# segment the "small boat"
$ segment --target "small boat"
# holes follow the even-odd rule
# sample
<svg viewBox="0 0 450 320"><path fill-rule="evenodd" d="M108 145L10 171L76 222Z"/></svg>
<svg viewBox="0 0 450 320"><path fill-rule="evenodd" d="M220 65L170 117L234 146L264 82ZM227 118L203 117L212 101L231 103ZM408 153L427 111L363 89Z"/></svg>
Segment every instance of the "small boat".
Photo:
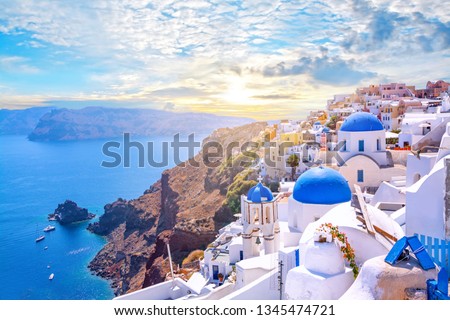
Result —
<svg viewBox="0 0 450 320"><path fill-rule="evenodd" d="M49 232L55 230L55 227L50 225L47 226L47 227L42 230L45 232Z"/></svg>
<svg viewBox="0 0 450 320"><path fill-rule="evenodd" d="M50 265L47 265L47 269L50 269Z"/></svg>
<svg viewBox="0 0 450 320"><path fill-rule="evenodd" d="M48 248L48 246L46 246L45 245L44 250L47 250Z"/></svg>
<svg viewBox="0 0 450 320"><path fill-rule="evenodd" d="M35 239L37 240L34 241L39 242L45 239L45 236L41 236Z"/></svg>
<svg viewBox="0 0 450 320"><path fill-rule="evenodd" d="M53 280L54 276L54 273L52 273L51 275L50 273L49 280Z"/></svg>

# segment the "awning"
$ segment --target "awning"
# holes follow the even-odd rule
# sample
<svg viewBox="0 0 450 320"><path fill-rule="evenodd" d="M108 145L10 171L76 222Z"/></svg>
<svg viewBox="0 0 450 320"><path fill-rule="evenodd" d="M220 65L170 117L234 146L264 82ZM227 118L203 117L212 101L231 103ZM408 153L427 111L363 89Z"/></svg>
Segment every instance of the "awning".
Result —
<svg viewBox="0 0 450 320"><path fill-rule="evenodd" d="M387 131L386 134L386 138L398 138L398 134L391 132Z"/></svg>

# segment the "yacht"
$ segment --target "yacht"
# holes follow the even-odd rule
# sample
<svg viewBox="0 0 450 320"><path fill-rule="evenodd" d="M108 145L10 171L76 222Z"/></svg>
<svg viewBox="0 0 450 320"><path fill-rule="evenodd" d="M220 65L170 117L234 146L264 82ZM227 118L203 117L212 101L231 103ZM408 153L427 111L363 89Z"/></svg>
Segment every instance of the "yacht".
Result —
<svg viewBox="0 0 450 320"><path fill-rule="evenodd" d="M37 240L34 241L39 242L45 239L45 236L41 236L35 239Z"/></svg>
<svg viewBox="0 0 450 320"><path fill-rule="evenodd" d="M47 227L42 230L45 232L49 232L55 230L55 227L50 225L47 226Z"/></svg>

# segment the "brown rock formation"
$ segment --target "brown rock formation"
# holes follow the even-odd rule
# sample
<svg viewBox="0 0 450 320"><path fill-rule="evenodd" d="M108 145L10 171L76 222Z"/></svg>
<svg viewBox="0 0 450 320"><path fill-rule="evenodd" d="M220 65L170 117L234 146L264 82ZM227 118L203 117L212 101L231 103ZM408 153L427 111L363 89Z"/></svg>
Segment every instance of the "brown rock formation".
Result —
<svg viewBox="0 0 450 320"><path fill-rule="evenodd" d="M108 237L108 242L88 266L99 275L112 280L112 284L117 295L137 290L161 282L169 270L166 243L169 243L174 263L181 264L183 258L187 256L192 250L205 248L207 244L213 241L218 230L233 219L233 214L229 208L223 205L229 187L237 173L246 168L238 164L228 167L223 165L223 159L218 158L213 161L219 160L215 166L207 166L202 160L206 154L201 152L193 158L200 166L194 166L186 162L163 172L161 179L152 186L139 198L128 201L121 199L105 206L105 212L98 223L89 225L89 230ZM241 146L246 142L257 139L261 131L266 127L266 123L254 123L231 129L227 128L217 130L202 142L205 143L212 141L218 141L224 149L233 141Z"/></svg>

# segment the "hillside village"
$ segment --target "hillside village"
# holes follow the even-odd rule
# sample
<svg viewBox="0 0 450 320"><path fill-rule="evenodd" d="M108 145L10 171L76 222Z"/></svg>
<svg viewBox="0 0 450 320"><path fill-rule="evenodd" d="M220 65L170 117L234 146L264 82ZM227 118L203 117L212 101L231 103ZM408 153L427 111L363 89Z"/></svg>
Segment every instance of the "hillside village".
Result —
<svg viewBox="0 0 450 320"><path fill-rule="evenodd" d="M121 296L116 299L269 299L426 299L435 298L448 299L448 267L450 231L450 114L449 83L440 81L426 83L426 89L417 89L404 83L379 84L357 89L355 93L335 95L324 110L312 111L306 120L284 120L266 127L259 135L265 142L261 148L262 158L252 167L260 176L257 183L245 194L241 195L240 212L235 214L236 220L222 228L215 239L195 263L198 270L187 278L177 277L172 264L168 281ZM170 247L167 257L170 261Z"/></svg>

